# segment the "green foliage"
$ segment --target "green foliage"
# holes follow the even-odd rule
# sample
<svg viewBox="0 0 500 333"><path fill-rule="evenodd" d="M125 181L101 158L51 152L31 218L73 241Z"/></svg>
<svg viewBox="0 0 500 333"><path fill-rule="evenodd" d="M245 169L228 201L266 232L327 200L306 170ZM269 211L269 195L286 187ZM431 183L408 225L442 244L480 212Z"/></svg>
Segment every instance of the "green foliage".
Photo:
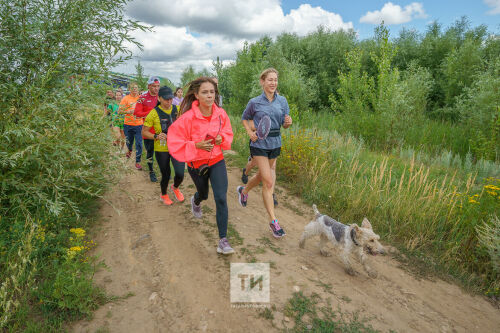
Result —
<svg viewBox="0 0 500 333"><path fill-rule="evenodd" d="M136 71L135 78L136 76L135 81L137 82L139 89L140 92L147 90L147 83L148 79L144 74L144 68L141 64L139 60L138 61L136 66L135 67Z"/></svg>
<svg viewBox="0 0 500 333"><path fill-rule="evenodd" d="M362 71L361 59L364 52L359 49L354 49L346 55L348 72L347 73L341 72L339 74L339 87L337 91L338 99L336 99L334 94L330 94L331 107L334 112L339 112L345 114L350 113L354 114L348 118L352 119L364 112L372 112L373 108L372 104L375 99L375 85L373 77L369 77L367 73Z"/></svg>
<svg viewBox="0 0 500 333"><path fill-rule="evenodd" d="M469 141L472 152L479 158L492 159L498 159L500 155L500 59L497 59L487 71L478 74L472 86L466 89L463 95L457 99L457 105L456 109L460 116L461 121L470 132Z"/></svg>
<svg viewBox="0 0 500 333"><path fill-rule="evenodd" d="M500 220L495 214L486 221L481 225L476 228L478 235L480 244L486 249L491 259L493 270L498 274L500 274ZM500 282L497 281L496 287L498 295L498 289L500 286Z"/></svg>
<svg viewBox="0 0 500 333"><path fill-rule="evenodd" d="M457 49L453 49L444 60L442 64L442 70L443 74L441 82L444 92L445 104L453 106L455 98L461 94L464 88L468 87L472 84L475 74L482 69L483 60L483 56L481 53L481 48L477 44L482 42L482 40L475 40L471 38L467 38L461 46ZM453 120L457 120L457 114L451 119Z"/></svg>
<svg viewBox="0 0 500 333"><path fill-rule="evenodd" d="M269 67L275 68L279 73L279 93L285 96L290 104L295 104L301 110L307 110L311 102L314 98L314 93L315 89L311 86L312 82L305 80L302 74L303 70L300 64L291 62L280 56L281 52L277 47L273 47L268 50L262 69Z"/></svg>
<svg viewBox="0 0 500 333"><path fill-rule="evenodd" d="M190 82L195 79L197 77L193 66L191 65L190 65L182 71L181 78L181 86L185 87Z"/></svg>
<svg viewBox="0 0 500 333"><path fill-rule="evenodd" d="M320 296L314 293L310 296L306 296L301 292L295 292L291 298L287 301L284 311L285 315L294 319L295 326L290 330L293 332L347 332L351 333L362 332L379 332L367 323L367 318L360 318L358 312L350 313L342 312L340 308L335 311L329 301L323 301Z"/></svg>
<svg viewBox="0 0 500 333"><path fill-rule="evenodd" d="M396 54L396 50L392 43L389 40L389 32L387 28L382 25L378 28L377 35L378 47L375 52L371 52L371 57L377 69L376 86L376 97L373 102L374 110L377 113L385 114L391 116L398 111L395 104L396 92L394 89L399 80L399 73L398 69L392 67L392 60Z"/></svg>
<svg viewBox="0 0 500 333"><path fill-rule="evenodd" d="M42 283L38 290L34 292L34 296L38 301L43 312L54 312L60 317L73 319L85 317L90 318L99 305L103 304L108 299L102 289L93 285L92 279L95 272L98 268L103 266L96 263L96 258L84 258L84 255L79 254L74 257L63 260L59 266L50 269L43 272L46 278Z"/></svg>
<svg viewBox="0 0 500 333"><path fill-rule="evenodd" d="M464 97L475 85L481 74L494 70L496 61L500 56L500 39L494 35L490 35L484 26L472 27L465 16L446 29L434 21L422 35L412 30L403 29L397 38L391 40L387 28L382 25L376 28L374 38L358 41L352 31L330 31L322 27L304 37L286 33L278 36L274 42L267 36L252 44L247 44L237 53L236 62L224 67L220 61L213 64L221 83L220 88L225 98L225 107L240 115L249 99L261 93L257 75L267 67L275 67L280 72L278 90L300 111L297 115L331 112L337 114L335 121L340 132L352 134L365 140L371 148L388 151L396 147L417 147L427 153L439 155L444 150L450 150L464 158L471 150L475 160L486 158L498 161L498 154L485 153L485 148L491 153L494 143L492 131L473 132L462 122Z"/></svg>
<svg viewBox="0 0 500 333"><path fill-rule="evenodd" d="M405 70L402 74L402 79L399 83L398 92L401 96L399 106L399 108L403 113L412 115L422 120L426 113L429 96L429 94L434 84L432 77L432 75L428 69L418 66L417 62L409 62L406 72Z"/></svg>
<svg viewBox="0 0 500 333"><path fill-rule="evenodd" d="M160 86L167 86L171 88L173 92L175 92L176 86L170 79L162 77L160 77Z"/></svg>
<svg viewBox="0 0 500 333"><path fill-rule="evenodd" d="M109 151L109 127L103 116L103 98L106 87L95 82L102 82L110 68L130 58L130 52L123 47L124 42L137 43L127 34L134 29L147 29L122 15L127 0L52 1L54 0L14 1L0 0L0 52L2 59L0 66L0 99L5 111L0 114L0 185L0 282L1 328L16 331L31 330L45 325L33 323L33 314L42 314L50 327L61 327L60 320L89 313L88 304L96 304L101 296L92 285L89 262L76 261L69 265L66 259L70 235L69 228L92 223L89 217L95 209L94 203L119 169L115 159ZM57 306L48 307L38 300L48 300ZM60 289L56 294L53 287L57 285Z"/></svg>
<svg viewBox="0 0 500 333"><path fill-rule="evenodd" d="M267 45L268 39L262 39L251 45L245 42L243 49L237 52L237 58L235 64L226 69L228 73L227 76L231 94L229 102L229 109L241 115L247 104L250 98L254 97L260 94L259 75L261 71L265 68L261 61L267 52Z"/></svg>
<svg viewBox="0 0 500 333"><path fill-rule="evenodd" d="M206 69L202 69L201 71L197 72L195 70L193 66L189 64L189 66L185 68L182 72L181 77L181 87L187 87L188 84L192 81L199 77L204 76L210 77L214 75Z"/></svg>
<svg viewBox="0 0 500 333"><path fill-rule="evenodd" d="M354 49L346 55L347 67L346 72L339 73L339 88L337 92L338 99L331 93L332 110L339 112L337 116L337 123L342 131L347 132L367 140L372 147L380 149L388 149L409 142L404 134L408 132L408 123L422 122L432 81L430 73L425 69L418 67L415 62L410 63L401 76L397 68L393 68L391 64L396 52L394 45L389 42L387 29L381 25L378 31L378 45L371 53L371 58L377 69L377 75L375 79L362 69L363 50Z"/></svg>
<svg viewBox="0 0 500 333"><path fill-rule="evenodd" d="M297 63L303 66L302 73L305 81L310 81L309 86L314 89L311 93L313 97L310 102L310 107L317 110L328 108L329 102L329 95L336 92L339 83L338 78L339 71L344 70L346 65L345 54L355 46L356 34L352 31L346 32L342 30L333 32L328 30L323 27L319 27L317 31L303 38L299 38L293 35L289 35L285 38L277 39L276 46L282 49L283 56L293 63ZM296 41L292 41L295 37Z"/></svg>
<svg viewBox="0 0 500 333"><path fill-rule="evenodd" d="M16 250L18 251L6 256L5 250L1 253L5 261L2 264L4 272L1 276L2 280L0 287L0 327L5 327L10 321L12 316L20 307L25 300L25 290L31 288L34 283L34 276L36 272L36 259L34 259L32 254L34 250L35 232L35 228L32 222L27 220L25 226L27 231L23 234L23 238L19 240L22 245ZM5 246L1 246L0 251L5 249Z"/></svg>

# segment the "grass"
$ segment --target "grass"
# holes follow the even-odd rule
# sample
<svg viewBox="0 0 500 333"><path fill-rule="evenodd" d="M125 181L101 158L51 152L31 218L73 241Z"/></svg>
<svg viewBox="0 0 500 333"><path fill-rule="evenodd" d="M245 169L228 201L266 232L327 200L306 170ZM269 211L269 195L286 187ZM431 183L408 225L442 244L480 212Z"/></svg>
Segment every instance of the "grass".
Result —
<svg viewBox="0 0 500 333"><path fill-rule="evenodd" d="M240 253L246 257L244 258L248 261L246 262L254 263L258 261L256 255L265 253L266 249L262 247L256 246L250 244L246 246L239 249L239 253Z"/></svg>
<svg viewBox="0 0 500 333"><path fill-rule="evenodd" d="M94 332L97 333L109 333L110 331L110 329L106 326L104 326L99 328Z"/></svg>
<svg viewBox="0 0 500 333"><path fill-rule="evenodd" d="M271 309L266 307L266 308L262 309L264 310L259 311L259 317L261 317L268 320L273 320L274 318L273 311L272 313Z"/></svg>
<svg viewBox="0 0 500 333"><path fill-rule="evenodd" d="M319 280L308 279L313 282L318 286L324 289L322 290L327 293L334 294L333 291L333 287L331 283L325 283L318 279Z"/></svg>
<svg viewBox="0 0 500 333"><path fill-rule="evenodd" d="M240 246L243 244L244 240L244 239L237 231L232 224L228 224L228 232L227 230L228 237L231 241L231 244L234 246Z"/></svg>
<svg viewBox="0 0 500 333"><path fill-rule="evenodd" d="M268 237L262 237L256 240L258 241L258 242L268 248L272 251L280 255L284 255L286 253L282 252L282 251L280 247L275 245Z"/></svg>
<svg viewBox="0 0 500 333"><path fill-rule="evenodd" d="M334 310L331 304L327 301L322 300L320 296L314 293L306 297L302 292L295 292L285 305L284 310L284 314L294 320L294 327L290 330L294 332L347 332L351 333L358 332L379 332L368 324L368 319L360 317L358 313L347 313L338 308Z"/></svg>

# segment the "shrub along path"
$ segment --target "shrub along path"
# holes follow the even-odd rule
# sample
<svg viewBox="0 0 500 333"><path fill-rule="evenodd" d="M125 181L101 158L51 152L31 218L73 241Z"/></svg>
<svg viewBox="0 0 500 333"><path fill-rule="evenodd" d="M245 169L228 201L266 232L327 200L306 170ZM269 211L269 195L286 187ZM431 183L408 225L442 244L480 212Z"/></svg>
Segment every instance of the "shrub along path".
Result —
<svg viewBox="0 0 500 333"><path fill-rule="evenodd" d="M298 305L290 306L289 300L297 290L324 307L329 301L334 310L340 309L350 321L357 310L359 317L369 319L368 324L381 331L416 332L493 332L500 327L500 311L482 297L468 294L455 285L438 280L418 279L399 267L399 263L391 255L372 257L372 264L379 272L378 278L370 279L356 261L355 267L359 273L355 277L347 276L338 257L320 257L316 240L309 241L303 250L298 247L298 241L304 226L313 216L312 209L278 188L279 206L276 213L288 233L284 240L275 240L271 237L259 190L250 194L248 208L239 207L235 190L240 183L241 169L229 167L229 185L228 198L230 222L230 240L237 253L230 257L222 257L216 254L217 233L215 223L215 206L211 192L208 201L204 202L204 217L200 221L191 217L189 199L195 191L187 171L182 189L187 201L166 208L159 200L159 185L150 183L146 172L135 171L125 176L105 197L114 207L104 203L100 213L102 217L101 227L93 233L97 245L93 252L101 257L110 268L99 271L95 277L96 283L103 286L109 294L120 296L132 293L130 297L102 306L91 321L79 321L70 329L75 332L178 332L197 331L220 332L238 332L242 331L265 332L294 327L296 317L289 310L298 310ZM271 262L271 310L263 313L261 309L232 308L229 299L229 263L234 262ZM127 162L132 166L133 157Z"/></svg>

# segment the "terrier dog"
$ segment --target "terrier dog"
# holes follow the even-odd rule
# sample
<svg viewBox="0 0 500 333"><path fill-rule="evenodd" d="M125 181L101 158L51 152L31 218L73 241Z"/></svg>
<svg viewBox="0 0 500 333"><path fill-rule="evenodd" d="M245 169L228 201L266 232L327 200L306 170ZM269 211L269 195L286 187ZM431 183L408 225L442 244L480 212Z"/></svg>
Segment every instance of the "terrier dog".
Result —
<svg viewBox="0 0 500 333"><path fill-rule="evenodd" d="M367 264L367 257L364 252L365 248L371 255L384 254L386 249L379 243L379 236L373 232L371 224L365 217L360 228L357 224L352 224L348 226L341 223L326 215L322 215L318 210L316 205L312 205L315 215L315 219L306 225L299 243L300 248L304 248L305 242L308 238L319 235L320 239L319 245L321 254L328 257L330 253L326 251L325 247L329 241L334 245L343 249L340 255L345 267L345 271L352 276L356 273L352 267L350 261L350 254L355 253L369 276L373 278L377 277L377 272Z"/></svg>

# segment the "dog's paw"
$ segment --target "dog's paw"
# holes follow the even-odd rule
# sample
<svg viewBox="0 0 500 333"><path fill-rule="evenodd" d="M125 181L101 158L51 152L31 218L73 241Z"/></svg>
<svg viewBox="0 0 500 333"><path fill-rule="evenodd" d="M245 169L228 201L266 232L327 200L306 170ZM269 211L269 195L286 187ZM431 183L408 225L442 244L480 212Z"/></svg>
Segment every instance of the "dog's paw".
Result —
<svg viewBox="0 0 500 333"><path fill-rule="evenodd" d="M345 268L345 272L350 275L353 276L357 273L356 272L352 267L347 267L349 268Z"/></svg>
<svg viewBox="0 0 500 333"><path fill-rule="evenodd" d="M320 250L320 254L323 256L327 257L331 256L331 252L324 250Z"/></svg>
<svg viewBox="0 0 500 333"><path fill-rule="evenodd" d="M368 270L367 272L370 278L377 278L378 275L377 271L373 270Z"/></svg>

